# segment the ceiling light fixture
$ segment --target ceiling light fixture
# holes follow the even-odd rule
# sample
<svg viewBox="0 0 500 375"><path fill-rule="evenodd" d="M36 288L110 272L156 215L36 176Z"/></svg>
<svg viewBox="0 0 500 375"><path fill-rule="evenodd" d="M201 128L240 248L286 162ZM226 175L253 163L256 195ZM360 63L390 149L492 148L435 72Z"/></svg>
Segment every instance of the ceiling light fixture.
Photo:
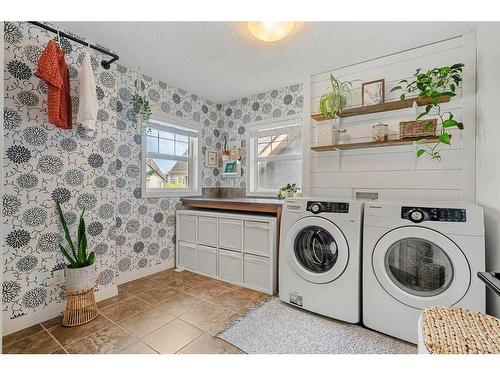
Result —
<svg viewBox="0 0 500 375"><path fill-rule="evenodd" d="M276 41L281 39L288 35L292 30L294 26L295 22L274 22L265 21L261 22L248 22L247 27L250 33L257 38L263 41L270 42Z"/></svg>

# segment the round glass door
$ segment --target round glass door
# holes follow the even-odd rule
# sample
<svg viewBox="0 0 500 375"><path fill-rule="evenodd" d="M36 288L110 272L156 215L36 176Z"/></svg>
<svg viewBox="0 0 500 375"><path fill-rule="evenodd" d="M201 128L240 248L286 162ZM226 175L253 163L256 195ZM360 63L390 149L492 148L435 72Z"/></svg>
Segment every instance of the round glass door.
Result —
<svg viewBox="0 0 500 375"><path fill-rule="evenodd" d="M453 266L449 258L443 250L435 244L427 240L419 238L406 238L398 241L388 248L385 258L385 265L386 271L393 282L403 290L408 293L418 296L429 297L437 295L441 293L448 288L453 278Z"/></svg>
<svg viewBox="0 0 500 375"><path fill-rule="evenodd" d="M311 216L300 219L293 224L288 231L284 243L280 245L292 270L300 277L310 282L319 284L331 282L341 276L346 268L349 260L349 249L346 238L340 229L332 222L324 218Z"/></svg>
<svg viewBox="0 0 500 375"><path fill-rule="evenodd" d="M397 300L413 308L422 309L435 305L453 305L462 299L469 287L471 279L471 271L467 259L459 247L449 238L443 234L429 228L413 226L406 226L391 230L382 236L377 242L372 254L372 267L378 281L387 293Z"/></svg>
<svg viewBox="0 0 500 375"><path fill-rule="evenodd" d="M302 267L311 272L316 273L325 273L333 268L338 258L338 249L336 241L330 233L323 228L316 226L309 226L299 231L295 238L294 245L294 253L296 258Z"/></svg>

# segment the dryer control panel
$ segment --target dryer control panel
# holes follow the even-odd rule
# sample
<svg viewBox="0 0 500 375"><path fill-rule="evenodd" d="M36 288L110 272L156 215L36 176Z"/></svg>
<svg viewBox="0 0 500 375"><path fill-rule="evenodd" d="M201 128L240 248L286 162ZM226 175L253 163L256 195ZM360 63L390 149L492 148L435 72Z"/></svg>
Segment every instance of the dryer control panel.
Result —
<svg viewBox="0 0 500 375"><path fill-rule="evenodd" d="M341 202L329 202L311 201L307 201L307 210L315 214L324 213L322 212L331 213L349 213L349 203Z"/></svg>
<svg viewBox="0 0 500 375"><path fill-rule="evenodd" d="M466 209L448 208L437 208L419 207L415 207L403 206L401 209L401 218L409 220L415 223L419 223L425 221L457 222L466 222Z"/></svg>

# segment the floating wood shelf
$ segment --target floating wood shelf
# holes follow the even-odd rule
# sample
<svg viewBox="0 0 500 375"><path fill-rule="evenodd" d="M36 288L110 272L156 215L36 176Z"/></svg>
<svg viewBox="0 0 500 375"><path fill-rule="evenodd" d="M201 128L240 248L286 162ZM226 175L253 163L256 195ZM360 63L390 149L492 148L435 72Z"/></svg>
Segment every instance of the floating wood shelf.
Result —
<svg viewBox="0 0 500 375"><path fill-rule="evenodd" d="M425 139L427 144L428 143L438 142L438 137L426 137L424 138L413 138L401 139L389 140L382 142L365 142L351 143L331 145L320 146L312 147L311 150L318 152L323 152L339 150L345 150L367 148L382 147L404 145L412 144L419 140Z"/></svg>
<svg viewBox="0 0 500 375"><path fill-rule="evenodd" d="M375 105L360 107L349 108L344 110L340 116L342 118L362 115L383 112L392 111L407 108L411 108L416 100L418 106L423 106L431 104L432 100L427 98L419 98L415 97L409 99L393 101L385 103ZM311 115L311 118L317 121L324 121L329 119L322 116L322 115L318 113ZM446 96L440 97L440 103L450 102L450 97Z"/></svg>

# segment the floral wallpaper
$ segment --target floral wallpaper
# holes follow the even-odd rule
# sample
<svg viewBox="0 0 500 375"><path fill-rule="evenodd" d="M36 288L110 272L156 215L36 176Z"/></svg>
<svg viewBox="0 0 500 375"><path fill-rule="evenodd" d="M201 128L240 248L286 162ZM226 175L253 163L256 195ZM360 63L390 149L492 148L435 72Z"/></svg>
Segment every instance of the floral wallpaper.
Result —
<svg viewBox="0 0 500 375"><path fill-rule="evenodd" d="M145 199L141 197L141 155L140 151L141 136L137 134L129 102L137 84L137 73L119 66L121 84L118 93L118 101L124 107L118 114L117 128L118 136L116 188L117 192L116 221L117 266L120 273L152 266L174 257L175 253L175 210L180 204L179 199L167 198L151 198ZM146 94L150 102L153 112L164 113L192 120L202 124L202 136L213 133L217 118L215 104L190 93L144 75L140 89Z"/></svg>
<svg viewBox="0 0 500 375"><path fill-rule="evenodd" d="M54 271L64 268L65 260L58 250L58 243L63 242L63 233L56 215L55 202L61 203L67 221L74 232L80 211L85 210L90 249L96 251L96 262L100 289L115 284L118 275L159 264L173 257L174 249L175 208L179 203L177 199L145 199L141 197L140 135L136 134L135 125L129 104L136 85L136 73L114 63L109 71L100 66L101 56L98 52L91 50L99 107L96 133L87 133L77 123L72 130L58 129L47 122L47 85L34 75L39 57L46 44L54 35L28 23L4 22L4 56L4 140L3 161L6 185L2 199L3 219L3 263L2 303L5 326L12 320L41 310L64 301L64 296L56 282ZM203 136L213 133L218 124L216 105L197 96L145 76L142 85L155 110L190 118L203 124ZM78 106L77 90L80 68L86 48L63 38L60 43L65 53L69 69L73 114L75 119Z"/></svg>
<svg viewBox="0 0 500 375"><path fill-rule="evenodd" d="M96 263L100 289L116 284L117 276L154 266L173 258L175 251L175 210L180 204L177 198L143 198L141 194L141 135L137 133L130 103L131 96L138 88L147 95L154 111L190 119L202 124L202 153L209 149L221 149L224 135L241 145L245 164L245 133L250 122L301 113L303 105L302 85L298 84L221 104L217 104L147 76L137 83L137 73L115 63L109 71L100 66L102 55L91 49L99 107L96 131L90 134L75 122L72 130L58 129L47 122L47 85L34 76L39 58L46 44L54 35L36 26L21 22L4 22L4 139L3 162L6 185L2 199L3 219L3 262L2 304L5 327L13 320L65 301L54 272L64 268L65 260L58 250L58 244L65 241L55 210L55 202L60 202L71 230L75 231L80 212L85 209L90 249L96 252ZM60 42L69 67L73 115L77 113L79 73L86 47L63 38ZM222 178L220 168L202 168L203 187L230 186L245 187L245 175L235 179Z"/></svg>
<svg viewBox="0 0 500 375"><path fill-rule="evenodd" d="M221 186L228 187L237 187L244 188L246 181L245 171L246 155L246 135L247 127L250 123L297 114L301 114L304 103L304 99L302 91L302 84L296 84L282 88L277 89L232 101L226 104L221 105L217 104L218 116L217 125L210 136L205 136L205 147L218 149L222 148L224 136L227 136L229 142L235 142L240 145L242 153L242 176L237 178L221 176L222 164L217 168L212 168L206 171L204 182L205 187Z"/></svg>

